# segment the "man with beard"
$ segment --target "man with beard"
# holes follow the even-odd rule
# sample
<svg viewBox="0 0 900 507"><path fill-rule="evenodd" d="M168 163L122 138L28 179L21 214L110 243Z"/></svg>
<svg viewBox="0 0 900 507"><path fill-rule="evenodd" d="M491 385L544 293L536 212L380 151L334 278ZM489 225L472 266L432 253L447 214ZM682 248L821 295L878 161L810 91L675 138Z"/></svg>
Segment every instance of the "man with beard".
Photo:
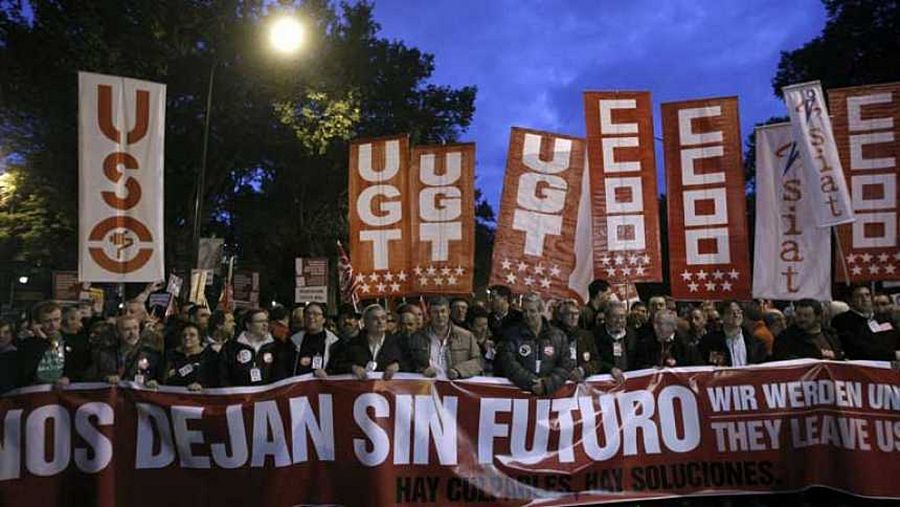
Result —
<svg viewBox="0 0 900 507"><path fill-rule="evenodd" d="M286 344L282 353L282 370L279 376L283 378L312 373L318 378L326 378L329 374L346 373L340 365L342 353L340 340L337 335L324 328L326 312L324 306L315 302L310 302L306 307L304 313L304 325L303 329L291 336Z"/></svg>
<svg viewBox="0 0 900 507"><path fill-rule="evenodd" d="M163 361L159 353L144 344L141 336L139 323L135 317L125 315L118 318L115 326L116 340L94 349L92 364L89 370L88 377L94 380L115 384L121 381L132 381L150 388L156 388L163 375Z"/></svg>
<svg viewBox="0 0 900 507"><path fill-rule="evenodd" d="M345 304L340 306L337 322L338 335L340 339L348 343L357 337L360 332L359 321L360 316L352 304Z"/></svg>
<svg viewBox="0 0 900 507"><path fill-rule="evenodd" d="M894 351L900 349L900 335L892 324L890 318L875 318L873 300L869 288L865 286L858 286L853 289L850 301L850 310L833 317L831 323L838 336L847 359L856 360L878 360L889 361L894 359Z"/></svg>
<svg viewBox="0 0 900 507"><path fill-rule="evenodd" d="M594 335L597 346L600 363L600 371L604 373L610 373L619 384L624 382L624 372L637 368L636 360L638 348L637 332L627 326L627 313L625 304L620 302L611 302L607 305L604 325L594 329Z"/></svg>
<svg viewBox="0 0 900 507"><path fill-rule="evenodd" d="M449 304L445 297L434 297L429 302L428 308L430 319L428 326L412 335L409 340L409 355L412 371L422 374L427 377L439 377L453 380L480 375L482 373L481 350L474 336L468 330L451 323Z"/></svg>
<svg viewBox="0 0 900 507"><path fill-rule="evenodd" d="M536 294L528 294L523 299L522 305L523 311L521 320L506 327L504 336L499 345L498 363L506 376L515 386L539 396L551 395L564 385L575 366L575 362L571 360L568 347L568 340L562 331L553 327L543 318L544 304L540 296Z"/></svg>
<svg viewBox="0 0 900 507"><path fill-rule="evenodd" d="M720 313L722 317L722 330L710 332L704 336L700 343L700 350L701 356L709 364L717 366L743 366L762 363L766 358L765 343L743 328L743 310L736 301L726 301L722 306Z"/></svg>
<svg viewBox="0 0 900 507"><path fill-rule="evenodd" d="M832 329L823 328L821 320L823 310L820 302L810 299L801 299L795 304L794 317L794 323L776 337L772 356L773 360L784 360L804 358L841 360L845 358L839 339Z"/></svg>
<svg viewBox="0 0 900 507"><path fill-rule="evenodd" d="M386 312L379 304L368 305L363 313L364 330L357 335L350 343L347 351L347 355L351 371L359 380L367 380L370 372L383 372L383 380L389 380L399 371L408 369L407 353L402 347L400 337L386 334Z"/></svg>
<svg viewBox="0 0 900 507"><path fill-rule="evenodd" d="M230 312L226 312L222 310L216 310L211 316L209 320L209 325L210 333L206 340L206 345L218 354L225 343L233 339L236 325L234 315Z"/></svg>

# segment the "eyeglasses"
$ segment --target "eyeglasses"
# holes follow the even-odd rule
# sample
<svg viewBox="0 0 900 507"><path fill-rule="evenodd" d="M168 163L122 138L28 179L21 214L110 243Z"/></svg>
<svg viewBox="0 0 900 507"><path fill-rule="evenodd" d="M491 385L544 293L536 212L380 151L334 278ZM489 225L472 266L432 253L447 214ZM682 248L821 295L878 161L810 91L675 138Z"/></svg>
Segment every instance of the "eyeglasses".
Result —
<svg viewBox="0 0 900 507"><path fill-rule="evenodd" d="M265 320L252 320L251 323L254 324L260 324L267 323L270 321L267 319Z"/></svg>

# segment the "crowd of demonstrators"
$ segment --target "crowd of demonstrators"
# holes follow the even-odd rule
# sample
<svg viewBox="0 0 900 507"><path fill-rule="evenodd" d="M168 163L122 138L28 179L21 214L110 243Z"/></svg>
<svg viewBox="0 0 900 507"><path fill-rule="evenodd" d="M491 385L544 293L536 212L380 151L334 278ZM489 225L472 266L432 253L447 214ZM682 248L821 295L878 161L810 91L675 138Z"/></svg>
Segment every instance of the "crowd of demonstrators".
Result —
<svg viewBox="0 0 900 507"><path fill-rule="evenodd" d="M0 321L0 393L21 386L45 384L63 388L73 382L131 382L150 388L164 383L197 391L213 387L257 386L305 374L318 378L347 374L367 380L377 371L386 381L399 371L453 380L483 375L506 376L514 385L538 395L550 395L567 381L578 382L595 374L608 374L621 383L630 370L705 365L734 368L771 361L805 358L836 360L895 360L900 349L899 310L887 294L874 294L865 286L853 287L848 304L805 299L777 307L763 301L678 302L665 295L655 295L644 301L620 302L608 283L599 279L589 285L589 299L583 306L574 300L544 300L537 294L514 295L507 286L491 286L488 301L439 297L397 305L393 312L375 303L360 312L352 305L342 305L334 316L324 304L312 303L295 308L249 309L236 314L189 303L173 306L178 310L167 318L145 305L152 286L122 306L121 315L93 315L90 306L61 306L49 300L34 306L26 323Z"/></svg>

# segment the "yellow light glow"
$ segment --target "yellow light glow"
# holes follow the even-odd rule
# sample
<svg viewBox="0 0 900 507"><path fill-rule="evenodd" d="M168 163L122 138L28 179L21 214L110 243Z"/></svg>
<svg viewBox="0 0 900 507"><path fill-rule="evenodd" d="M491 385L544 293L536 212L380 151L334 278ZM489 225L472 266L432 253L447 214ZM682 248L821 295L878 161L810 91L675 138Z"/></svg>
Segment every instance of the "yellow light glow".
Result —
<svg viewBox="0 0 900 507"><path fill-rule="evenodd" d="M294 18L286 16L279 19L273 23L270 32L270 41L274 49L283 53L292 53L298 50L302 44L303 40L304 32L302 24Z"/></svg>

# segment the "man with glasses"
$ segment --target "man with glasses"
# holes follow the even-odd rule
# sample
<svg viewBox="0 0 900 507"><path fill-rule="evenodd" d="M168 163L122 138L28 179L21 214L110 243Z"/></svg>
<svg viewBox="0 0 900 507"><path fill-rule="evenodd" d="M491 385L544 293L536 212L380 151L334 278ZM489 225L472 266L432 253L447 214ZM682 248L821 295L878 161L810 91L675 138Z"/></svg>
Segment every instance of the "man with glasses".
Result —
<svg viewBox="0 0 900 507"><path fill-rule="evenodd" d="M221 386L250 386L267 384L275 380L278 364L278 356L280 345L269 332L269 317L267 311L260 309L254 309L247 312L245 316L245 329L237 339L228 341L221 347L219 367Z"/></svg>
<svg viewBox="0 0 900 507"><path fill-rule="evenodd" d="M699 344L701 358L708 364L716 366L743 366L765 362L767 356L764 342L755 337L751 332L743 327L744 321L743 311L738 301L726 301L721 305L722 331L713 331L704 335Z"/></svg>
<svg viewBox="0 0 900 507"><path fill-rule="evenodd" d="M319 303L311 302L306 307L304 313L304 328L290 337L283 350L280 377L289 377L311 373L318 378L326 378L329 373L341 373L337 367L340 362L340 341L336 334L324 328L326 312L324 306Z"/></svg>

